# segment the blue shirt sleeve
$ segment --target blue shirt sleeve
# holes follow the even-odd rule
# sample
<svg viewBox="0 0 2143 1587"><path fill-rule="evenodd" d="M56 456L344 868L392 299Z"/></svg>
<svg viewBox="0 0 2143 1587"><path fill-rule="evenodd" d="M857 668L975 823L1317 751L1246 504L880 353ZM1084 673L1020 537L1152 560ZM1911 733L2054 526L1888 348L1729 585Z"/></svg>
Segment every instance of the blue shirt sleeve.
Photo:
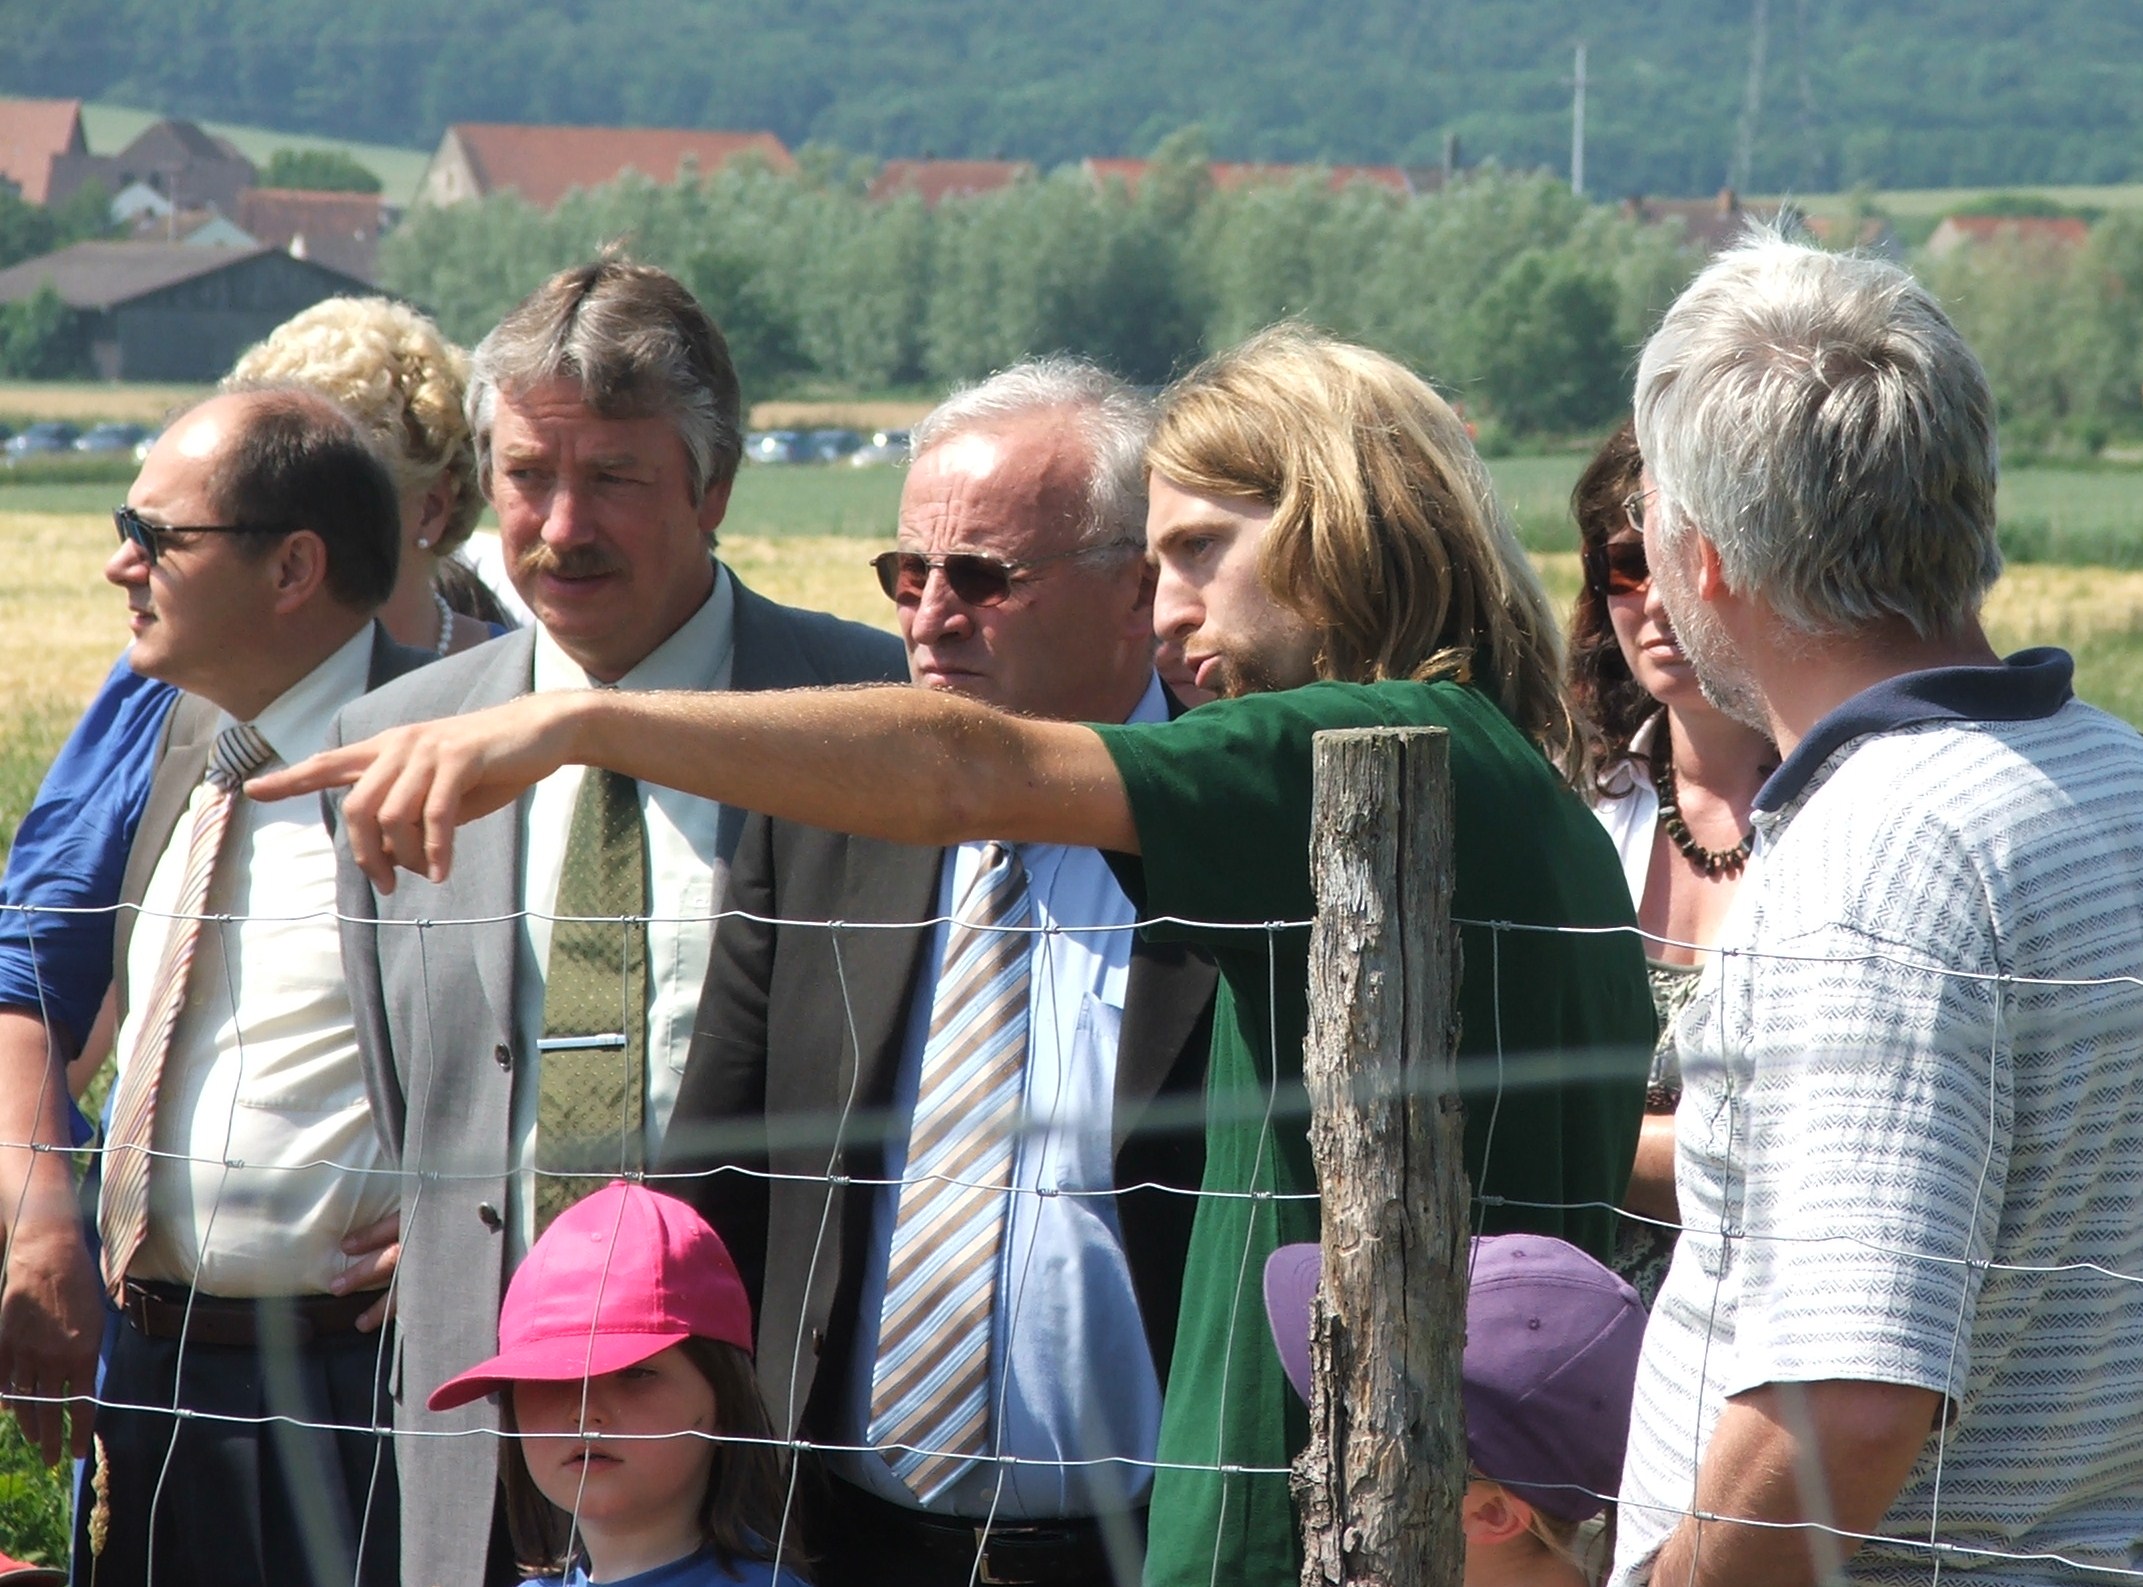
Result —
<svg viewBox="0 0 2143 1587"><path fill-rule="evenodd" d="M23 1007L64 1028L78 1041L87 1034L113 975L114 917L129 851L147 800L159 738L178 692L173 686L136 675L122 655L54 761L16 833L0 883L0 1006Z"/></svg>

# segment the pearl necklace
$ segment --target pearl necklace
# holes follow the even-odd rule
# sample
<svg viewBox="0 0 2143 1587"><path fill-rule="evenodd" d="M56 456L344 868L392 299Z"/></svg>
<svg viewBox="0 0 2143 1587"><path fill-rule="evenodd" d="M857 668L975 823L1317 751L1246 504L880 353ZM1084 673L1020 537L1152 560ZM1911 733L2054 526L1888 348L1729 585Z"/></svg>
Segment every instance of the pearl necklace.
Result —
<svg viewBox="0 0 2143 1587"><path fill-rule="evenodd" d="M1671 760L1671 748L1665 748L1656 759L1654 780L1659 802L1659 821L1678 850L1708 878L1740 875L1753 848L1753 830L1745 834L1737 845L1723 850L1709 850L1697 842L1684 821L1679 808L1678 785Z"/></svg>
<svg viewBox="0 0 2143 1587"><path fill-rule="evenodd" d="M432 595L440 618L440 627L435 649L436 655L443 658L448 654L453 639L454 613L444 596L434 589Z"/></svg>

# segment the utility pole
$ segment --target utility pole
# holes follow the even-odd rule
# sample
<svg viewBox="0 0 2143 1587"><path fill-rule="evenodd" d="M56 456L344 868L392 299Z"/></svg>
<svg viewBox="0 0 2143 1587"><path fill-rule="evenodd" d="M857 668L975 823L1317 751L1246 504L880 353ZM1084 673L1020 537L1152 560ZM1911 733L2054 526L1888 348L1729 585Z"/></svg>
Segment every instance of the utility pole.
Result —
<svg viewBox="0 0 2143 1587"><path fill-rule="evenodd" d="M1769 0L1753 0L1753 9L1748 78L1728 184L1737 193L1746 193L1751 182L1757 124L1760 114L1763 82L1766 66Z"/></svg>
<svg viewBox="0 0 2143 1587"><path fill-rule="evenodd" d="M1571 170L1571 189L1574 195L1583 198L1585 191L1585 131L1587 72L1587 44L1580 40L1575 47L1575 69L1572 81L1573 93Z"/></svg>

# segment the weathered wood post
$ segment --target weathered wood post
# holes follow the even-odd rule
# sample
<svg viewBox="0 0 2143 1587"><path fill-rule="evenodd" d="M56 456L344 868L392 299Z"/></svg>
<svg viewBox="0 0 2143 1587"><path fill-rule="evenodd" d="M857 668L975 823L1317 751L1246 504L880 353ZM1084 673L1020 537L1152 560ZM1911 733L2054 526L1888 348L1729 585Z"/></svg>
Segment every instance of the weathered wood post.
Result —
<svg viewBox="0 0 2143 1587"><path fill-rule="evenodd" d="M1311 1437L1292 1478L1305 1523L1304 1586L1458 1587L1464 1567L1459 1515L1466 1469L1460 1369L1464 1334L1468 1198L1455 1067L1457 953L1449 909L1453 870L1447 733L1437 728L1327 731L1316 735L1311 859L1318 911L1312 936L1305 1074L1313 1110L1310 1134L1322 1197L1322 1284L1313 1307Z"/></svg>

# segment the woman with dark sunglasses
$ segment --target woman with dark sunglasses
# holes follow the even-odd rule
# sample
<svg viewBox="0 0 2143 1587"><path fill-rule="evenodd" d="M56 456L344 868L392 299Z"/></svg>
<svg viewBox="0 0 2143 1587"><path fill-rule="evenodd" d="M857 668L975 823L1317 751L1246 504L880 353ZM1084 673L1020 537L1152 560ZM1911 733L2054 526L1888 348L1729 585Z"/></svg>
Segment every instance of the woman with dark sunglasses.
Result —
<svg viewBox="0 0 2143 1587"><path fill-rule="evenodd" d="M1661 1032L1639 1144L1613 1264L1650 1305L1672 1254L1677 1216L1672 1128L1681 1085L1671 1037L1672 1023L1694 990L1706 951L1715 940L1750 853L1750 804L1779 757L1768 739L1706 701L1652 586L1641 526L1651 497L1631 424L1624 423L1601 447L1572 491L1584 579L1572 613L1566 678L1579 729L1580 785L1618 848L1638 915Z"/></svg>

